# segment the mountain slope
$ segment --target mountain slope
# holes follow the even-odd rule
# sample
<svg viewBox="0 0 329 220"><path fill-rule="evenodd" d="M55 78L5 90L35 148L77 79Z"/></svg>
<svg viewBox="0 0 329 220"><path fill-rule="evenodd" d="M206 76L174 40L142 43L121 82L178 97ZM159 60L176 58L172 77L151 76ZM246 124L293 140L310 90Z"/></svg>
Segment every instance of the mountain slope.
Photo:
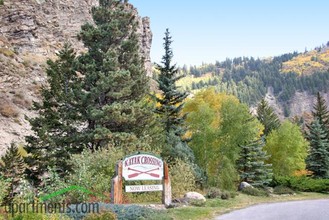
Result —
<svg viewBox="0 0 329 220"><path fill-rule="evenodd" d="M192 90L192 93L200 89L211 86L216 88L219 92L225 92L236 95L242 101L252 107L256 106L259 100L264 97L268 97L268 101L274 106L281 118L302 115L307 112L311 111L313 104L313 98L317 91L322 92L327 100L329 100L328 92L329 78L329 64L327 61L329 53L329 48L324 46L304 54L295 52L281 55L276 57L264 59L256 59L252 57L240 57L219 62L218 61L214 64L206 64L199 67L181 68L181 72L188 75L191 79L186 83L188 81L180 81L180 85L185 88Z"/></svg>
<svg viewBox="0 0 329 220"><path fill-rule="evenodd" d="M70 42L78 53L85 51L82 44L76 37L80 30L81 25L87 22L92 23L92 19L90 13L91 7L98 5L98 0L5 0L4 5L0 5L0 154L12 142L22 142L25 135L30 134L29 124L25 119L25 115L31 117L35 115L31 110L32 101L38 101L40 88L46 81L45 73L46 63L47 58L55 58L55 53L59 51L62 47L64 42ZM149 17L141 18L138 14L137 10L132 6L127 10L133 10L139 23L138 33L140 34L140 51L145 61L146 72L150 76L152 71L151 69L150 52L152 37Z"/></svg>
<svg viewBox="0 0 329 220"><path fill-rule="evenodd" d="M299 74L297 75L307 74L305 75L312 74L315 72L323 72L328 70L329 68L329 48L324 46L317 48L313 50L300 55L288 61L284 62L282 68L282 72L285 73L293 72Z"/></svg>

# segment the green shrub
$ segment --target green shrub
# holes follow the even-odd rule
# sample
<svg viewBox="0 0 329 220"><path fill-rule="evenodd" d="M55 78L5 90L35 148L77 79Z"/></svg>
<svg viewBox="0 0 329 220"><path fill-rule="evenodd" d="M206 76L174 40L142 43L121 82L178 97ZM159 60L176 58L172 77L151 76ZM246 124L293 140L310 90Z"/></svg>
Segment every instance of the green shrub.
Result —
<svg viewBox="0 0 329 220"><path fill-rule="evenodd" d="M179 198L183 196L186 192L195 191L196 188L195 183L195 178L193 169L191 165L181 160L176 160L169 170L170 174L172 190L172 197L175 198Z"/></svg>
<svg viewBox="0 0 329 220"><path fill-rule="evenodd" d="M221 199L226 200L231 198L231 193L229 191L225 191L221 193Z"/></svg>
<svg viewBox="0 0 329 220"><path fill-rule="evenodd" d="M207 190L206 198L212 199L216 198L220 198L222 193L221 193L220 189L219 189L215 187L212 187Z"/></svg>
<svg viewBox="0 0 329 220"><path fill-rule="evenodd" d="M276 186L280 185L285 186L297 191L310 192L329 192L329 179L311 179L313 178L303 176L299 177L294 176L286 177L282 177L279 176L275 177L273 181L273 185Z"/></svg>
<svg viewBox="0 0 329 220"><path fill-rule="evenodd" d="M281 186L283 185L274 187L273 192L275 194L281 195L284 194L294 194L294 191L291 189L285 186Z"/></svg>
<svg viewBox="0 0 329 220"><path fill-rule="evenodd" d="M230 191L230 196L231 198L235 198L238 194L238 192L234 191Z"/></svg>
<svg viewBox="0 0 329 220"><path fill-rule="evenodd" d="M50 214L32 213L25 213L23 214L19 214L14 216L14 217L8 219L13 220L71 220L71 219L63 214Z"/></svg>
<svg viewBox="0 0 329 220"><path fill-rule="evenodd" d="M109 211L115 214L117 219L120 220L132 220L141 219L148 220L146 219L152 220L150 219L165 220L169 220L170 218L165 216L166 212L166 211L152 209L135 205L119 205L100 203L99 209L103 211L101 212ZM86 215L82 213L69 213L68 216L75 219L83 219ZM98 215L93 215L96 216Z"/></svg>
<svg viewBox="0 0 329 220"><path fill-rule="evenodd" d="M88 215L83 219L85 220L115 220L117 219L115 214L113 212L109 211L104 211L100 213L92 213Z"/></svg>
<svg viewBox="0 0 329 220"><path fill-rule="evenodd" d="M19 194L15 195L14 200L15 203L29 203L34 201L36 196L35 193L34 189L31 185L28 180L25 179L21 179L19 183L19 188L18 186Z"/></svg>
<svg viewBox="0 0 329 220"><path fill-rule="evenodd" d="M245 188L243 188L241 192L248 195L255 196L267 196L269 195L268 192L267 192L264 190L259 188L247 187Z"/></svg>
<svg viewBox="0 0 329 220"><path fill-rule="evenodd" d="M190 199L189 202L190 205L200 207L204 207L206 205L206 201L197 199Z"/></svg>
<svg viewBox="0 0 329 220"><path fill-rule="evenodd" d="M61 190L66 188L69 186L65 181L65 180L60 177L56 171L52 168L48 168L47 173L48 171L48 173L47 177L43 178L42 177L43 186L39 188L39 197L53 193L59 190ZM59 202L60 204L65 198L65 194L61 195L58 195L54 197L46 201L55 203Z"/></svg>
<svg viewBox="0 0 329 220"><path fill-rule="evenodd" d="M0 0L0 5L4 5L4 0Z"/></svg>
<svg viewBox="0 0 329 220"><path fill-rule="evenodd" d="M104 205L104 208L109 207L111 208L114 213L116 213L118 220L127 220L146 219L157 219L156 216L161 213L161 211L143 207L135 205L127 205L129 206L121 205Z"/></svg>
<svg viewBox="0 0 329 220"><path fill-rule="evenodd" d="M94 200L101 201L109 200L109 196L104 196L111 192L111 180L115 173L115 168L117 161L124 157L124 152L120 149L111 148L108 148L95 151L88 150L84 150L81 154L72 156L72 161L73 167L75 172L68 177L67 184L70 185L76 185L87 189L93 192L96 197L98 197ZM71 203L87 201L90 197L90 195L77 191L73 191L68 194L71 199Z"/></svg>
<svg viewBox="0 0 329 220"><path fill-rule="evenodd" d="M148 192L128 193L124 193L123 198L124 196L124 203L134 204L145 203L160 203L162 199L162 191L157 191L153 192ZM126 185L156 185L160 184L159 181L141 181L137 182L133 181L135 182L125 182Z"/></svg>

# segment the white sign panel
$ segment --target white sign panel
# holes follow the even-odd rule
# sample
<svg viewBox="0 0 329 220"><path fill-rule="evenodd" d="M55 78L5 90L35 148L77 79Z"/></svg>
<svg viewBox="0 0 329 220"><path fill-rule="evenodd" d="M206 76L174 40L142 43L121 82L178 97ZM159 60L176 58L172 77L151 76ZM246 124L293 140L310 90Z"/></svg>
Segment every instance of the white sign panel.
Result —
<svg viewBox="0 0 329 220"><path fill-rule="evenodd" d="M125 186L125 191L128 192L143 192L158 191L162 191L163 189L163 185L128 185L130 186Z"/></svg>
<svg viewBox="0 0 329 220"><path fill-rule="evenodd" d="M163 161L159 158L152 155L146 154L137 154L130 156L126 157L123 161L122 170L122 175L126 181L143 180L162 180L163 178Z"/></svg>

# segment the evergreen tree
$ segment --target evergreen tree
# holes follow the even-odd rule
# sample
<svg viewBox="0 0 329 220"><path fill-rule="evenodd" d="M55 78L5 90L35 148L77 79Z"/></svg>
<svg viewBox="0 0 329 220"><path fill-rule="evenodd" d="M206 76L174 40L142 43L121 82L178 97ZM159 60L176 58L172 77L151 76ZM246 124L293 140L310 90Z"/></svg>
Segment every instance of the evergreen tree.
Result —
<svg viewBox="0 0 329 220"><path fill-rule="evenodd" d="M261 139L254 141L249 144L241 146L240 157L238 161L238 169L241 180L249 183L255 186L262 186L270 183L272 175L271 164L265 164L265 160L269 158L263 150L264 145L264 141Z"/></svg>
<svg viewBox="0 0 329 220"><path fill-rule="evenodd" d="M272 130L276 129L280 126L280 122L277 115L276 115L274 111L268 104L265 100L266 99L262 99L258 105L257 110L257 118L264 126L264 135L267 136Z"/></svg>
<svg viewBox="0 0 329 220"><path fill-rule="evenodd" d="M49 60L47 72L49 87L42 89L43 100L41 104L35 103L35 108L39 113L38 117L30 121L34 135L27 137L28 144L27 149L31 156L26 159L29 165L29 176L37 186L40 182L40 177L50 167L62 176L72 170L68 163L71 153L79 153L84 148L95 149L106 146L111 142L114 146L124 147L128 150L135 142L136 147L144 146L144 133L153 115L152 108L148 106L146 99L149 89L149 85L142 59L140 55L139 40L136 29L138 25L133 8L125 2L114 0L99 0L99 7L92 7L92 14L95 25L87 24L82 26L79 38L89 51L77 57L67 45L59 54L59 59L54 62Z"/></svg>
<svg viewBox="0 0 329 220"><path fill-rule="evenodd" d="M37 185L40 183L40 176L46 171L48 167L53 167L62 176L72 169L69 163L69 153L80 152L80 147L76 140L77 132L79 125L77 122L79 118L77 114L78 109L76 95L79 90L79 81L76 73L74 70L75 54L68 44L65 44L63 49L57 54L58 58L55 62L50 60L47 61L48 66L47 70L48 86L43 88L41 93L42 99L41 103L34 103L34 108L39 114L37 118L29 119L34 135L26 137L27 144L26 148L30 156L25 158L29 168L27 172L29 178Z"/></svg>
<svg viewBox="0 0 329 220"><path fill-rule="evenodd" d="M308 138L310 142L310 150L308 155L306 159L306 168L309 170L313 172L313 176L317 178L329 178L329 151L328 153L329 146L329 142L327 138L326 137L326 133L319 122L320 121L316 119L316 120L312 122L308 136Z"/></svg>
<svg viewBox="0 0 329 220"><path fill-rule="evenodd" d="M176 135L180 136L184 134L185 130L183 129L184 125L185 115L181 116L181 111L184 104L183 101L188 96L187 92L181 91L179 89L176 85L176 82L184 76L184 75L177 76L178 70L175 65L171 65L173 54L171 47L172 40L168 28L165 33L164 42L165 55L162 58L162 65L157 64L157 68L160 72L158 80L159 88L162 93L162 97L156 99L159 104L160 102L160 106L156 108L156 112L162 116L165 131L168 135L171 131L175 131Z"/></svg>
<svg viewBox="0 0 329 220"><path fill-rule="evenodd" d="M88 52L79 57L78 70L84 78L82 87L80 112L85 124L80 133L79 137L82 143L93 149L105 146L111 141L116 146L123 146L130 142L135 141L142 137L143 130L147 127L148 119L151 113L143 101L149 91L149 82L139 50L139 43L136 29L138 24L132 9L126 2L115 0L99 0L99 7L92 7L92 13L93 19L96 25L87 24L83 25L79 37L88 49Z"/></svg>
<svg viewBox="0 0 329 220"><path fill-rule="evenodd" d="M319 91L317 94L316 101L316 103L313 108L312 114L315 119L317 119L323 130L326 134L326 137L329 138L329 113L328 108L325 100L321 95Z"/></svg>
<svg viewBox="0 0 329 220"><path fill-rule="evenodd" d="M7 150L4 156L1 157L0 164L0 176L1 176L10 181L10 189L9 193L4 199L4 203L8 203L12 201L13 200L16 189L18 187L21 180L24 176L25 168L26 170L26 165L22 156L18 148L13 144L11 144L11 145Z"/></svg>
<svg viewBox="0 0 329 220"><path fill-rule="evenodd" d="M160 98L156 96L156 101L160 104L156 108L156 112L160 115L166 137L166 141L168 148L163 150L163 156L167 157L170 160L180 155L184 152L192 152L187 145L186 141L182 137L186 131L184 128L184 123L186 116L181 111L184 104L184 99L188 96L187 92L181 91L179 89L176 85L176 82L184 76L182 75L178 75L178 70L176 65L172 65L173 52L171 48L172 38L170 34L168 29L166 29L164 40L164 44L165 53L162 59L162 65L157 64L156 68L160 73L157 81L159 85L159 89L162 93ZM192 155L186 154L184 159L192 158ZM173 136L177 136L179 141L177 143L177 139Z"/></svg>

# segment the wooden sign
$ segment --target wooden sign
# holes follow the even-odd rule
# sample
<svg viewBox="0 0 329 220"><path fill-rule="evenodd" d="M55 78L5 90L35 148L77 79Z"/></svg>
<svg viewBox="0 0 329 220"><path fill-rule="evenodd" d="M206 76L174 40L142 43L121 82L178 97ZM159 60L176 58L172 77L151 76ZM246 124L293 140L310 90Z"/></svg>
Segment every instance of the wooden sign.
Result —
<svg viewBox="0 0 329 220"><path fill-rule="evenodd" d="M163 178L163 161L159 158L155 156L148 154L137 154L130 156L126 157L123 161L122 174L123 178L127 181L144 180L162 180Z"/></svg>
<svg viewBox="0 0 329 220"><path fill-rule="evenodd" d="M158 191L162 191L162 203L168 206L171 204L171 183L170 179L169 174L168 164L162 161L162 159L156 156L150 154L144 153L138 153L127 157L123 160L118 161L116 168L116 176L112 178L111 195L111 203L118 204L122 204L123 200L123 177L126 181L145 180L162 180L162 185L130 185L125 187L126 192L139 192Z"/></svg>
<svg viewBox="0 0 329 220"><path fill-rule="evenodd" d="M163 189L163 185L127 185L129 186L125 186L125 191L128 192L145 192L158 191L162 191Z"/></svg>

